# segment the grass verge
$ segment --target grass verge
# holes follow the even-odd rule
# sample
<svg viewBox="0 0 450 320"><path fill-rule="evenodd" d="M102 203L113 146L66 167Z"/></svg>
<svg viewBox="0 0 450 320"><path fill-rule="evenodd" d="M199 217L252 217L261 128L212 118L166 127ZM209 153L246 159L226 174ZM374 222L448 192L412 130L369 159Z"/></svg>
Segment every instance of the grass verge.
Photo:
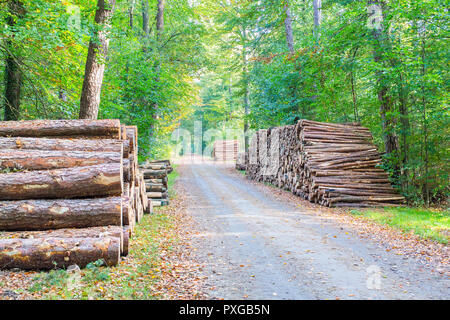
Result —
<svg viewBox="0 0 450 320"><path fill-rule="evenodd" d="M129 254L117 267L104 267L100 261L89 264L85 269L75 272L69 272L65 270L56 270L38 273L33 280L33 284L27 289L36 299L58 300L62 299L93 300L101 299L122 300L133 300L137 299L150 300L164 298L164 293L158 284L161 278L166 263L160 258L172 249L177 240L176 234L173 232L174 218L164 207L159 209L152 215L146 215L140 224L136 226L134 235L130 240L130 249ZM172 188L178 174L175 167L173 172L169 176L169 188Z"/></svg>
<svg viewBox="0 0 450 320"><path fill-rule="evenodd" d="M370 209L364 210L352 210L350 211L353 215L362 216L369 219L401 230L406 233L410 232L418 235L423 238L437 241L446 244L449 242L450 230L450 212L447 210L440 210L417 208L397 207L399 208Z"/></svg>

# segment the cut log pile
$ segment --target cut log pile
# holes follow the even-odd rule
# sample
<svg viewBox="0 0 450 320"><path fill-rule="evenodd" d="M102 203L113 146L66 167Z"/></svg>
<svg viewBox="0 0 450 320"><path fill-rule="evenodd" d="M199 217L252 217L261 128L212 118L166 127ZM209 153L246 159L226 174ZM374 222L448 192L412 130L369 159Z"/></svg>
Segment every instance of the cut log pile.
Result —
<svg viewBox="0 0 450 320"><path fill-rule="evenodd" d="M234 161L238 158L237 157L239 149L239 141L237 140L219 140L214 142L213 147L213 157L215 161Z"/></svg>
<svg viewBox="0 0 450 320"><path fill-rule="evenodd" d="M118 264L122 256L128 255L129 239L133 233L135 225L151 207L146 194L144 179L137 162L137 127L121 125L119 120L37 120L32 121L0 122L0 269L41 269L64 268L75 264L82 268L91 262L102 260L109 266Z"/></svg>
<svg viewBox="0 0 450 320"><path fill-rule="evenodd" d="M361 207L384 206L399 206L405 199L391 185L386 172L378 166L382 163L381 155L372 141L372 135L368 129L356 123L341 124L324 123L306 120L300 120L296 125L260 130L253 136L249 148L249 154L246 165L247 177L253 180L270 183L311 201L328 207Z"/></svg>
<svg viewBox="0 0 450 320"><path fill-rule="evenodd" d="M239 170L246 170L245 155L245 154L246 153L242 152L238 154L236 161L236 169Z"/></svg>
<svg viewBox="0 0 450 320"><path fill-rule="evenodd" d="M169 205L168 182L168 176L173 170L173 169L169 160L158 160L154 161L148 161L140 166L142 172L144 177L145 184L146 194L153 207L158 207L162 206Z"/></svg>

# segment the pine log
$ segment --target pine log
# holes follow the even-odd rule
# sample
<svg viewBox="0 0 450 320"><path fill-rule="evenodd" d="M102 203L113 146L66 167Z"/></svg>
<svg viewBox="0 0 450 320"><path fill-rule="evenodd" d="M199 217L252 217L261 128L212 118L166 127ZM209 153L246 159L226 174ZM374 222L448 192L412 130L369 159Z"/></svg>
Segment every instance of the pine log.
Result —
<svg viewBox="0 0 450 320"><path fill-rule="evenodd" d="M5 137L59 137L82 136L106 136L115 139L120 139L120 120L30 120L28 121L10 121L0 122L0 136Z"/></svg>
<svg viewBox="0 0 450 320"><path fill-rule="evenodd" d="M122 198L122 224L125 225L130 225L131 222L133 218L132 215L132 205L131 205L129 196L122 195L121 200Z"/></svg>
<svg viewBox="0 0 450 320"><path fill-rule="evenodd" d="M119 152L123 146L123 156L127 158L130 150L129 141L127 140L103 139L99 140L77 139L61 139L39 138L15 137L17 138L0 138L0 149L38 150L49 151L73 151L106 152Z"/></svg>
<svg viewBox="0 0 450 320"><path fill-rule="evenodd" d="M110 225L122 226L122 197L111 197L109 198L82 199L62 200L33 200L11 201L0 201L0 230L42 230L68 228L80 228Z"/></svg>
<svg viewBox="0 0 450 320"><path fill-rule="evenodd" d="M2 238L15 239L19 238L22 239L28 239L69 238L98 238L111 237L120 239L122 256L124 252L128 252L129 243L128 242L129 235L125 235L124 228L120 226L100 226L98 227L93 227L78 229L72 228L68 229L64 229L41 231L24 231L10 232L2 234Z"/></svg>
<svg viewBox="0 0 450 320"><path fill-rule="evenodd" d="M30 150L12 150L9 149L0 151L0 169L15 169L32 171L33 170L46 170L66 168L89 166L110 163L122 163L122 151L113 153L111 152L96 152L74 151L52 151Z"/></svg>
<svg viewBox="0 0 450 320"><path fill-rule="evenodd" d="M34 239L4 239L0 240L0 269L9 269L18 268L24 270L48 270L56 268L65 268L75 264L82 268L88 264L102 259L109 266L114 266L118 264L120 260L121 247L120 238L114 237L104 237L102 238L56 238Z"/></svg>
<svg viewBox="0 0 450 320"><path fill-rule="evenodd" d="M166 198L168 197L168 193L166 192L147 192L147 197L152 198L152 199L155 198Z"/></svg>
<svg viewBox="0 0 450 320"><path fill-rule="evenodd" d="M0 200L46 199L61 198L66 198L112 196L121 196L123 188L123 178L122 166L117 163L111 163L85 167L61 169L46 171L20 172L4 174L0 174Z"/></svg>
<svg viewBox="0 0 450 320"><path fill-rule="evenodd" d="M144 170L143 172L145 180L146 179L153 179L157 178L162 179L166 176L167 176L167 171L165 170Z"/></svg>
<svg viewBox="0 0 450 320"><path fill-rule="evenodd" d="M167 188L162 185L156 184L146 184L146 192L163 192L167 191Z"/></svg>

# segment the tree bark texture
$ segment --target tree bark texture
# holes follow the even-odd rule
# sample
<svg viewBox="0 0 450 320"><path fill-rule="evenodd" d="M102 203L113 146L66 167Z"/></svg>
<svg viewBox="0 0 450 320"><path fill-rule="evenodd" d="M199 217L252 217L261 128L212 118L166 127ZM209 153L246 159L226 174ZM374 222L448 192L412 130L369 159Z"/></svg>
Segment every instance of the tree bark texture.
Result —
<svg viewBox="0 0 450 320"><path fill-rule="evenodd" d="M82 268L88 264L102 259L109 266L114 266L118 264L120 260L121 247L120 238L116 237L104 237L102 238L66 238L22 239L6 239L0 240L0 269L8 269L17 268L25 270L50 270L55 268L65 268L75 264Z"/></svg>
<svg viewBox="0 0 450 320"><path fill-rule="evenodd" d="M81 228L113 225L118 226L122 225L122 197L109 197L107 198L81 199L35 200L9 201L0 201L0 230L6 230L10 231L15 230L43 230L69 228ZM128 205L125 202L124 206Z"/></svg>
<svg viewBox="0 0 450 320"><path fill-rule="evenodd" d="M36 138L17 137L13 138L0 138L0 150L5 149L27 150L58 151L74 151L97 152L120 152L123 146L123 157L128 157L129 151L129 141L125 140L101 139L97 140L83 139L64 139Z"/></svg>
<svg viewBox="0 0 450 320"><path fill-rule="evenodd" d="M80 102L80 110L79 119L97 119L98 115L100 100L101 90L107 56L109 43L109 29L115 6L116 0L98 0L97 9L95 17L95 22L99 29L94 34L94 38L90 41L85 69L85 73Z"/></svg>
<svg viewBox="0 0 450 320"><path fill-rule="evenodd" d="M90 137L108 137L111 139L120 139L120 120L29 120L27 121L18 121L0 122L0 137L61 137L68 138L81 136Z"/></svg>
<svg viewBox="0 0 450 320"><path fill-rule="evenodd" d="M40 199L69 198L109 196L121 196L123 189L123 174L121 164L115 163L111 163L78 168L71 168L46 171L21 172L0 174L0 200L7 200Z"/></svg>
<svg viewBox="0 0 450 320"><path fill-rule="evenodd" d="M114 163L122 164L122 151L114 153L110 152L103 152L67 151L52 151L30 150L13 150L8 149L0 151L0 169L14 169L31 171L36 170L46 170L89 166L101 164Z"/></svg>

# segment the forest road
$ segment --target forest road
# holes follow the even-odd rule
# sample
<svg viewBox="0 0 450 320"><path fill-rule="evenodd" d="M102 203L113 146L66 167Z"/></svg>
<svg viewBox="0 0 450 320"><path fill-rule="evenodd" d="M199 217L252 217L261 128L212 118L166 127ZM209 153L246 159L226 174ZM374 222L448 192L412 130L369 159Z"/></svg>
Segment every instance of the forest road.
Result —
<svg viewBox="0 0 450 320"><path fill-rule="evenodd" d="M377 244L360 238L355 232L311 214L308 209L278 200L262 191L243 176L232 174L226 167L209 163L180 165L180 181L186 190L188 203L187 213L192 215L199 229L194 239L195 255L204 267L201 272L205 278L208 299L450 299L449 279L437 273L433 273L413 258L397 255L387 251Z"/></svg>

